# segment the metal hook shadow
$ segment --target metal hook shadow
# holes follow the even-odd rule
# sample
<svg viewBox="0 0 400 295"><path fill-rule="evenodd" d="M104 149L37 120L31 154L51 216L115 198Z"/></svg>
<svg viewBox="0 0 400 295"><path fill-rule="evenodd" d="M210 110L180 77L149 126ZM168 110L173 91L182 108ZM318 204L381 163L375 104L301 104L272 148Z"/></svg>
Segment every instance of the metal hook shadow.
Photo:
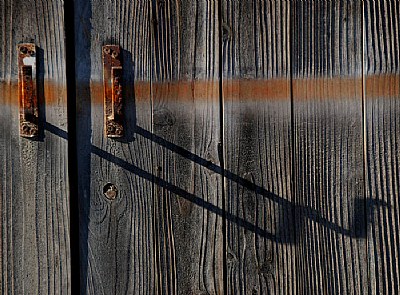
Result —
<svg viewBox="0 0 400 295"><path fill-rule="evenodd" d="M137 126L136 133L204 167L229 179L262 197L264 197L278 204L285 213L293 216L296 215L296 221L302 223L302 219L308 219L320 224L326 228L349 237L360 238L366 238L366 223L362 220L371 220L374 207L379 206L389 207L387 203L379 201L359 199L355 199L353 206L355 210L353 218L353 225L349 228L345 228L331 221L324 217L316 210L310 207L297 205L277 195L272 193L250 181L239 176L227 170L222 170L219 166L184 149L142 128ZM292 236L293 235L279 234L286 229L280 228L277 234L273 234L254 224L240 217L225 211L221 208L173 184L168 182L163 179L95 146L91 145L91 152L104 160L109 161L131 173L152 182L169 191L185 199L222 217L223 216L229 221L262 237L282 243L296 243ZM46 123L45 126L46 130L63 138L67 139L67 133L53 125ZM287 227L287 224L281 224L281 227ZM366 211L368 216L364 215Z"/></svg>

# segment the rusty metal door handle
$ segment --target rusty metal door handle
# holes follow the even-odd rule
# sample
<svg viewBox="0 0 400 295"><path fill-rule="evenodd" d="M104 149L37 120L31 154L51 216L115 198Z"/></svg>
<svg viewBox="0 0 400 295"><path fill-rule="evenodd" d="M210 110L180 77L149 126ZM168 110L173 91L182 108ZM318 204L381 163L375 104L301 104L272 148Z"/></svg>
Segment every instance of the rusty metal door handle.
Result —
<svg viewBox="0 0 400 295"><path fill-rule="evenodd" d="M36 86L36 49L35 44L30 43L18 44L18 75L19 81L18 85L19 91L20 119L20 136L30 138L37 137L39 133L38 120L38 104Z"/></svg>
<svg viewBox="0 0 400 295"><path fill-rule="evenodd" d="M124 136L123 117L123 107L122 84L122 78L123 72L122 67L120 47L117 45L106 45L102 47L103 57L103 72L104 94L104 131L106 136L110 138L118 138Z"/></svg>

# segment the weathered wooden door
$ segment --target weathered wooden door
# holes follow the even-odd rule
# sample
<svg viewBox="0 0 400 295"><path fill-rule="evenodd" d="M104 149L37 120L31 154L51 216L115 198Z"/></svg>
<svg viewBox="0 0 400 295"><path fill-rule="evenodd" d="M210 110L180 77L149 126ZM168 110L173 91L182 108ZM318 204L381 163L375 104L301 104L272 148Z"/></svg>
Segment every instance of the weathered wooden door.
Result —
<svg viewBox="0 0 400 295"><path fill-rule="evenodd" d="M396 0L275 1L271 0L113 0L38 1L1 0L0 110L0 246L1 294L364 294L396 294L400 287L400 219L399 215L400 109L400 2ZM33 42L36 46L36 79L39 110L39 136L33 139L20 136L19 72L17 44ZM105 135L104 92L103 45L118 45L121 50L118 57L122 62L123 138L110 138Z"/></svg>
<svg viewBox="0 0 400 295"><path fill-rule="evenodd" d="M68 156L67 100L66 91L63 0L36 1L2 0L0 6L0 129L0 229L1 233L0 246L0 266L1 270L0 289L1 294L66 294L70 292L70 285L69 204ZM23 43L35 43L37 52L32 55L36 60L37 95L39 102L39 136L33 139L20 136L20 113L18 83L18 60L19 50L17 45Z"/></svg>
<svg viewBox="0 0 400 295"><path fill-rule="evenodd" d="M222 169L218 151L221 147L221 132L219 84L219 64L218 1L110 1L76 1L76 43L77 63L78 137L79 188L81 199L82 290L91 294L176 294L199 294L206 291L216 294L223 293L223 202ZM103 115L102 47L105 43L121 45L124 72L125 112L125 137L121 140L104 138ZM118 191L117 198L109 201L102 192L113 184Z"/></svg>

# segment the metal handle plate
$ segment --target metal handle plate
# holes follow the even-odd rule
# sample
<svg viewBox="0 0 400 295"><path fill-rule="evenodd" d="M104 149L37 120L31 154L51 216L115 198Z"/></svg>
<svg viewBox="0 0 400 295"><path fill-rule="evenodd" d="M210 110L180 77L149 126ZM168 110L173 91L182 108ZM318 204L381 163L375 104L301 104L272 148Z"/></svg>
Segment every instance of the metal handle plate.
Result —
<svg viewBox="0 0 400 295"><path fill-rule="evenodd" d="M122 84L122 76L123 72L119 45L105 45L103 48L103 72L104 94L104 118L105 122L104 125L105 135L110 138L118 138L124 136L123 119L123 107Z"/></svg>
<svg viewBox="0 0 400 295"><path fill-rule="evenodd" d="M20 119L20 136L29 138L37 137L39 132L38 123L38 104L36 86L36 49L35 44L30 43L18 44L18 67L19 81L18 85L19 91Z"/></svg>

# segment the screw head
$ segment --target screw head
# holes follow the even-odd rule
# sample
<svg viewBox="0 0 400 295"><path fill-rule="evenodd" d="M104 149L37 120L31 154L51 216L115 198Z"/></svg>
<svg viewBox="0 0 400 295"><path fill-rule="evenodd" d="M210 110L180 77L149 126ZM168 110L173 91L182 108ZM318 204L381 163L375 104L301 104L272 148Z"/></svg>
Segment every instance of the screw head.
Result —
<svg viewBox="0 0 400 295"><path fill-rule="evenodd" d="M121 128L117 128L116 131L117 136L118 135L122 135L122 129Z"/></svg>
<svg viewBox="0 0 400 295"><path fill-rule="evenodd" d="M111 183L107 183L104 187L103 189L103 193L106 198L110 200L115 200L118 194L118 190L116 186L115 185Z"/></svg>
<svg viewBox="0 0 400 295"><path fill-rule="evenodd" d="M30 129L31 129L29 125L25 124L24 124L22 128L22 130L26 133L30 133Z"/></svg>
<svg viewBox="0 0 400 295"><path fill-rule="evenodd" d="M24 46L21 46L20 49L19 49L22 54L27 54L28 52L28 48Z"/></svg>
<svg viewBox="0 0 400 295"><path fill-rule="evenodd" d="M109 124L107 128L107 130L109 133L113 133L115 131L115 127L111 124Z"/></svg>
<svg viewBox="0 0 400 295"><path fill-rule="evenodd" d="M110 54L111 52L110 48L106 47L104 47L103 52L107 54Z"/></svg>
<svg viewBox="0 0 400 295"><path fill-rule="evenodd" d="M113 58L117 58L119 56L118 52L114 51L111 53L111 55Z"/></svg>

